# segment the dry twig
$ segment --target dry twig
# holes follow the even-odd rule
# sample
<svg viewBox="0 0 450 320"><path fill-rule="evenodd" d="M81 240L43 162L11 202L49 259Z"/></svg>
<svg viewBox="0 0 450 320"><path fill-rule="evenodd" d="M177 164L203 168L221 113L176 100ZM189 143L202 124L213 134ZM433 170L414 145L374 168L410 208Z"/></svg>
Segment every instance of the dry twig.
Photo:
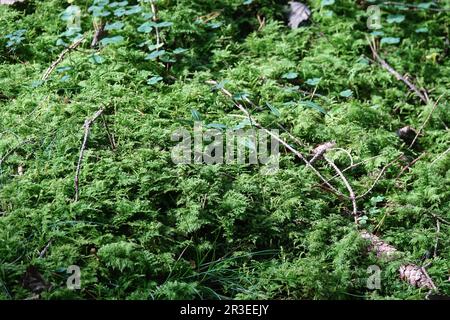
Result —
<svg viewBox="0 0 450 320"><path fill-rule="evenodd" d="M383 59L380 57L376 49L375 44L371 44L373 43L368 39L369 45L373 55L374 59L378 61L378 63L390 73L395 76L397 80L400 80L406 84L410 89L412 91L426 104L430 103L429 102L429 99L427 95L422 93L416 86L405 77L401 75Z"/></svg>
<svg viewBox="0 0 450 320"><path fill-rule="evenodd" d="M70 52L74 50L84 41L85 37L83 35L82 37L71 44L70 46L63 50L56 60L52 63L48 69L46 70L41 79L42 81L46 81L50 75L54 70L58 64L62 62L65 56Z"/></svg>
<svg viewBox="0 0 450 320"><path fill-rule="evenodd" d="M86 119L83 128L84 126L84 136L82 145L80 149L79 159L77 164L75 178L74 177L75 191L75 201L78 201L79 197L79 176L81 171L81 167L85 149L86 149L88 138L90 131L91 126L96 119L100 116L101 116L104 110L105 109L101 108L94 114L92 118L88 119Z"/></svg>

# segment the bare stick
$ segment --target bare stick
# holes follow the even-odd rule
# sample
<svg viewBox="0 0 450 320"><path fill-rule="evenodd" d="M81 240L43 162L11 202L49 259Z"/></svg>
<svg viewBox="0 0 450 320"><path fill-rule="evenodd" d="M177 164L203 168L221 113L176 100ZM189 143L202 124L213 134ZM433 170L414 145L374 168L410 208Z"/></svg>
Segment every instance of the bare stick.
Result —
<svg viewBox="0 0 450 320"><path fill-rule="evenodd" d="M151 4L151 8L153 15L152 20L155 22L157 22L158 18L157 17L157 9L153 1L151 1L150 4ZM161 41L160 42L160 37L159 30L158 26L155 25L155 31L157 39L157 45L159 45Z"/></svg>
<svg viewBox="0 0 450 320"><path fill-rule="evenodd" d="M88 138L90 132L90 128L93 122L103 113L104 109L102 108L101 108L94 114L92 118L88 119L86 119L83 128L84 126L84 136L82 145L80 149L79 159L77 165L76 172L74 180L75 188L75 201L78 201L79 197L79 177L81 169L81 166L84 154L85 149L86 149Z"/></svg>
<svg viewBox="0 0 450 320"><path fill-rule="evenodd" d="M102 22L99 24L98 24L94 22L94 25L95 31L93 39L91 43L91 48L95 48L100 41L107 33L104 29L105 28L105 24L106 23Z"/></svg>
<svg viewBox="0 0 450 320"><path fill-rule="evenodd" d="M54 70L58 64L62 62L66 54L74 50L84 41L85 37L86 36L82 36L81 38L77 40L68 47L62 51L60 55L58 57L50 66L46 71L42 77L41 80L43 81L47 80L50 75Z"/></svg>
<svg viewBox="0 0 450 320"><path fill-rule="evenodd" d="M116 143L114 137L110 132L109 127L103 114L102 113L101 118L102 120L106 131L107 133L108 138L110 142L111 148L114 151L116 148Z"/></svg>
<svg viewBox="0 0 450 320"><path fill-rule="evenodd" d="M291 146L277 135L258 124L251 116L249 112L238 102L234 101L236 107L246 115L252 125L261 129L264 131L292 152L298 157L324 182L327 187L337 194L346 198L346 196L344 195L329 183L310 163L302 154ZM223 93L230 98L234 97L229 91L224 88L221 88L222 93ZM218 83L213 80L206 81L208 84L217 85Z"/></svg>
<svg viewBox="0 0 450 320"><path fill-rule="evenodd" d="M387 168L397 161L403 154L401 154L392 161L388 163L388 164L384 166L378 175L370 188L365 192L361 195L357 196L356 199L358 199L362 198L372 191L372 190L378 182L381 177Z"/></svg>
<svg viewBox="0 0 450 320"><path fill-rule="evenodd" d="M50 247L51 243L52 245L52 241L51 239L39 254L39 258L43 258L47 252Z"/></svg>
<svg viewBox="0 0 450 320"><path fill-rule="evenodd" d="M329 165L333 167L333 168L339 175L341 179L345 185L349 193L349 197L352 203L353 209L352 214L354 217L355 222L358 226L358 215L357 210L356 199L355 194L351 186L346 178L342 172L336 165L334 162L329 159L324 155L323 154L323 158L327 161Z"/></svg>
<svg viewBox="0 0 450 320"><path fill-rule="evenodd" d="M449 148L445 151L434 160L431 162L431 166L432 165L437 161L443 157L448 153L450 152L450 148Z"/></svg>
<svg viewBox="0 0 450 320"><path fill-rule="evenodd" d="M426 104L430 103L428 97L423 94L418 88L407 79L401 75L383 59L380 57L375 47L375 44L374 46L368 38L369 43L374 59L376 59L380 65L393 75L395 76L397 80L400 80L404 82L410 89L412 91Z"/></svg>
<svg viewBox="0 0 450 320"><path fill-rule="evenodd" d="M397 175L396 180L408 169L411 167L419 160L424 156L426 155L426 152L423 153L418 157L404 167L402 168L401 172Z"/></svg>
<svg viewBox="0 0 450 320"><path fill-rule="evenodd" d="M439 97L433 105L433 107L432 109L423 123L417 132L413 140L409 146L410 149L414 144L421 132L430 119L432 114L435 110L438 104L438 103L443 96L445 94L443 94L439 96Z"/></svg>

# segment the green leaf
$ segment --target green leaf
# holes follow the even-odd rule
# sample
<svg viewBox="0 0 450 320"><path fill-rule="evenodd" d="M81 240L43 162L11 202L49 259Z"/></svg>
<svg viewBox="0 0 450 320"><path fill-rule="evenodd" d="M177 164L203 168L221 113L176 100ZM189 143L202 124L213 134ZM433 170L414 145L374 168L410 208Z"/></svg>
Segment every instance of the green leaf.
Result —
<svg viewBox="0 0 450 320"><path fill-rule="evenodd" d="M400 14L392 14L387 16L387 21L389 24L396 23L400 23L404 21L405 20L405 16Z"/></svg>
<svg viewBox="0 0 450 320"><path fill-rule="evenodd" d="M90 56L89 59L90 62L95 64L99 64L103 63L105 59L99 55L98 54L94 54Z"/></svg>
<svg viewBox="0 0 450 320"><path fill-rule="evenodd" d="M159 22L161 23L157 23L156 26L161 28L165 27L169 27L173 25L173 23L171 22Z"/></svg>
<svg viewBox="0 0 450 320"><path fill-rule="evenodd" d="M146 22L139 26L137 30L137 31L143 33L148 33L152 31L154 24L153 22Z"/></svg>
<svg viewBox="0 0 450 320"><path fill-rule="evenodd" d="M294 72L290 72L283 74L281 77L284 79L294 79L298 77L298 73Z"/></svg>
<svg viewBox="0 0 450 320"><path fill-rule="evenodd" d="M115 22L110 24L108 23L107 23L104 29L105 30L107 31L112 30L119 30L123 28L124 24L123 22Z"/></svg>
<svg viewBox="0 0 450 320"><path fill-rule="evenodd" d="M173 53L176 54L180 54L185 52L189 50L188 49L180 48L175 48L177 49L173 50Z"/></svg>
<svg viewBox="0 0 450 320"><path fill-rule="evenodd" d="M322 7L327 6L333 5L335 2L335 0L322 0L321 5Z"/></svg>
<svg viewBox="0 0 450 320"><path fill-rule="evenodd" d="M113 8L116 7L123 7L127 5L128 5L128 1L123 1L119 2L113 2L109 4L109 7Z"/></svg>
<svg viewBox="0 0 450 320"><path fill-rule="evenodd" d="M311 101L302 101L301 100L300 105L306 106L306 107L314 109L324 114L326 114L326 112L322 107L315 103Z"/></svg>
<svg viewBox="0 0 450 320"><path fill-rule="evenodd" d="M319 78L312 78L307 80L306 83L307 84L311 86L315 86L318 85L321 80L320 76Z"/></svg>
<svg viewBox="0 0 450 320"><path fill-rule="evenodd" d="M383 37L380 42L382 44L398 44L400 42L400 38L390 37Z"/></svg>
<svg viewBox="0 0 450 320"><path fill-rule="evenodd" d="M133 6L129 9L125 11L125 15L130 15L138 13L142 11L142 10L141 6L137 5L136 5L134 6Z"/></svg>
<svg viewBox="0 0 450 320"><path fill-rule="evenodd" d="M163 78L159 76L155 76L153 77L149 79L148 78L147 84L152 85L156 84L157 83L162 80L163 80Z"/></svg>
<svg viewBox="0 0 450 320"><path fill-rule="evenodd" d="M124 40L123 36L113 36L115 37L111 37L103 38L100 42L100 44L105 46L111 44L116 44L122 42Z"/></svg>
<svg viewBox="0 0 450 320"><path fill-rule="evenodd" d="M345 90L339 93L339 94L341 97L345 97L348 98L352 96L353 94L352 90L348 89L346 90Z"/></svg>
<svg viewBox="0 0 450 320"><path fill-rule="evenodd" d="M164 50L158 50L160 51L156 50L158 51L154 51L149 54L145 57L145 60L153 60L165 54L167 52Z"/></svg>
<svg viewBox="0 0 450 320"><path fill-rule="evenodd" d="M418 28L414 31L417 33L427 33L429 31L427 27L420 27L422 28Z"/></svg>

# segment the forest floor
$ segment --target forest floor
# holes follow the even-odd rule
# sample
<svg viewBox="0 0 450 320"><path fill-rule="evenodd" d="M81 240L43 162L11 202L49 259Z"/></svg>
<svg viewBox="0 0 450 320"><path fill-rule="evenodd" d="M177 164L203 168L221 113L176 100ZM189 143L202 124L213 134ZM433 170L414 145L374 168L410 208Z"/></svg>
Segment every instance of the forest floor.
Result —
<svg viewBox="0 0 450 320"><path fill-rule="evenodd" d="M0 5L0 299L425 299L430 293L450 296L450 45L449 41L450 3L446 1L396 3L383 1L321 0L304 1L313 14L298 28L292 29L286 24L286 1L264 0L223 0L95 1L30 0L14 5ZM193 135L195 122L218 133L242 129L279 130L278 171L265 173L263 164L175 164L173 134L181 129ZM434 287L414 285L398 271L405 265L424 267ZM380 257L380 248L362 237L364 229L401 253L394 260ZM247 154L256 148L251 141L245 140Z"/></svg>

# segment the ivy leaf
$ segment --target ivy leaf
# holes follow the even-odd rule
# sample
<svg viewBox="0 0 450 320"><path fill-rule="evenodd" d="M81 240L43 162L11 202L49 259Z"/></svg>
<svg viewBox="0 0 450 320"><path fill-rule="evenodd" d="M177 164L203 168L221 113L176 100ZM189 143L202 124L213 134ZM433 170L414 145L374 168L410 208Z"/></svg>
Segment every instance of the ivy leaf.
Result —
<svg viewBox="0 0 450 320"><path fill-rule="evenodd" d="M100 41L101 45L105 46L111 44L116 44L122 42L124 40L123 36L113 36L115 37L110 37L104 38Z"/></svg>
<svg viewBox="0 0 450 320"><path fill-rule="evenodd" d="M326 114L326 112L322 107L315 103L311 101L301 101L300 104L307 107L314 109L324 114Z"/></svg>
<svg viewBox="0 0 450 320"><path fill-rule="evenodd" d="M145 60L153 60L165 54L167 52L164 50L156 50L158 51L154 51L149 54L145 57Z"/></svg>
<svg viewBox="0 0 450 320"><path fill-rule="evenodd" d="M174 51L173 49L173 53L176 54L180 54L185 52L189 50L188 49L182 48L176 48Z"/></svg>
<svg viewBox="0 0 450 320"><path fill-rule="evenodd" d="M318 85L321 80L321 78L311 78L313 79L309 79L306 81L306 85L307 84L311 86L315 86Z"/></svg>
<svg viewBox="0 0 450 320"><path fill-rule="evenodd" d="M109 7L113 8L116 7L123 7L127 5L128 5L128 1L123 1L119 2L113 2L109 4Z"/></svg>
<svg viewBox="0 0 450 320"><path fill-rule="evenodd" d="M427 27L422 27L417 29L414 31L417 33L427 33L429 31Z"/></svg>
<svg viewBox="0 0 450 320"><path fill-rule="evenodd" d="M322 8L324 6L329 6L334 4L335 2L335 0L322 0L321 4Z"/></svg>
<svg viewBox="0 0 450 320"><path fill-rule="evenodd" d="M157 83L162 80L163 80L163 78L159 76L155 76L153 77L149 79L148 78L147 84L152 85L156 84Z"/></svg>
<svg viewBox="0 0 450 320"><path fill-rule="evenodd" d="M283 74L281 77L281 78L286 79L294 79L298 77L298 73L294 72L290 72Z"/></svg>
<svg viewBox="0 0 450 320"><path fill-rule="evenodd" d="M216 29L220 28L223 24L222 22L210 22L206 24L206 25L212 29Z"/></svg>
<svg viewBox="0 0 450 320"><path fill-rule="evenodd" d="M195 121L201 121L201 116L199 112L195 109L191 109L191 113L192 117Z"/></svg>
<svg viewBox="0 0 450 320"><path fill-rule="evenodd" d="M173 23L171 22L160 22L159 24L158 22L156 26L161 28L164 27L169 27L173 25Z"/></svg>
<svg viewBox="0 0 450 320"><path fill-rule="evenodd" d="M400 42L400 38L392 37L383 37L380 42L382 44L398 44Z"/></svg>
<svg viewBox="0 0 450 320"><path fill-rule="evenodd" d="M125 11L125 15L130 15L138 13L142 11L142 10L141 6L137 5L136 5L134 6L133 6L129 9Z"/></svg>
<svg viewBox="0 0 450 320"><path fill-rule="evenodd" d="M127 10L123 8L119 8L115 10L114 11L114 15L118 17L120 17L124 15L125 15L126 11Z"/></svg>
<svg viewBox="0 0 450 320"><path fill-rule="evenodd" d="M98 54L94 54L89 57L89 61L94 64L99 64L103 63L105 59L99 55Z"/></svg>
<svg viewBox="0 0 450 320"><path fill-rule="evenodd" d="M348 98L352 96L353 94L352 90L348 89L346 90L345 90L339 93L339 94L341 97L345 97Z"/></svg>
<svg viewBox="0 0 450 320"><path fill-rule="evenodd" d="M159 43L161 44L148 45L148 47L149 51L153 51L158 49L164 46L164 43Z"/></svg>
<svg viewBox="0 0 450 320"><path fill-rule="evenodd" d="M380 36L384 35L384 32L382 31L375 31L371 32L371 35L376 36Z"/></svg>
<svg viewBox="0 0 450 320"><path fill-rule="evenodd" d="M388 15L387 17L387 21L389 24L396 23L400 23L404 21L405 20L405 16L400 14L394 14L392 15Z"/></svg>
<svg viewBox="0 0 450 320"><path fill-rule="evenodd" d="M143 33L148 33L152 31L154 23L150 22L146 22L144 23L140 26L138 27L137 31Z"/></svg>
<svg viewBox="0 0 450 320"><path fill-rule="evenodd" d="M123 28L124 24L123 22L115 22L110 24L108 23L107 23L104 29L105 30L107 31L112 30L119 30Z"/></svg>

